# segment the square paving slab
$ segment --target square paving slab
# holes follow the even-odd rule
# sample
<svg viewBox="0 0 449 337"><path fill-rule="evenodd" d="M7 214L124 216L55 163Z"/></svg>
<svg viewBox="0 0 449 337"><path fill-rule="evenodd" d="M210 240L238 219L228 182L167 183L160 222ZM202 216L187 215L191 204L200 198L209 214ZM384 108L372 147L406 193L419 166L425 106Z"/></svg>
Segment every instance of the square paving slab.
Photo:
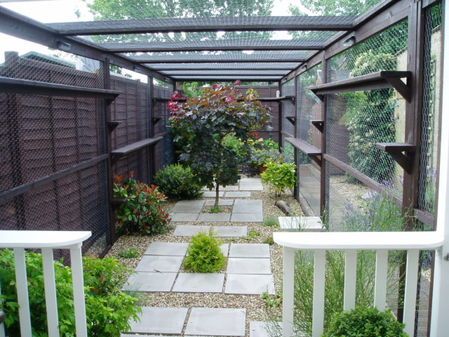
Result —
<svg viewBox="0 0 449 337"><path fill-rule="evenodd" d="M188 225L177 225L175 229L174 234L176 236L190 237L195 235L200 232L205 232L205 233L209 232L210 226L206 226Z"/></svg>
<svg viewBox="0 0 449 337"><path fill-rule="evenodd" d="M185 322L188 310L187 308L161 308L143 307L142 312L139 316L140 320L136 322L131 322L131 332L137 333L170 334L181 334L183 329L184 323Z"/></svg>
<svg viewBox="0 0 449 337"><path fill-rule="evenodd" d="M201 213L199 216L198 220L200 221L207 222L229 222L230 220L231 214L229 213Z"/></svg>
<svg viewBox="0 0 449 337"><path fill-rule="evenodd" d="M199 213L203 207L204 205L204 200L181 200L183 201L178 201L175 205L172 210L172 213Z"/></svg>
<svg viewBox="0 0 449 337"><path fill-rule="evenodd" d="M215 234L219 237L243 237L247 236L247 226L212 226L212 228Z"/></svg>
<svg viewBox="0 0 449 337"><path fill-rule="evenodd" d="M225 293L232 294L261 294L267 291L270 295L275 293L273 275L252 275L232 274L228 274L225 289Z"/></svg>
<svg viewBox="0 0 449 337"><path fill-rule="evenodd" d="M183 256L162 256L144 255L143 257L137 266L136 271L153 272L178 272L183 260Z"/></svg>
<svg viewBox="0 0 449 337"><path fill-rule="evenodd" d="M271 274L271 268L270 259L258 258L228 258L227 273L230 274Z"/></svg>
<svg viewBox="0 0 449 337"><path fill-rule="evenodd" d="M228 191L230 192L225 192L225 193L224 197L229 198L247 198L251 197L251 192L239 191Z"/></svg>
<svg viewBox="0 0 449 337"><path fill-rule="evenodd" d="M229 254L229 244L227 243L223 244L220 247L222 252L225 257L227 257Z"/></svg>
<svg viewBox="0 0 449 337"><path fill-rule="evenodd" d="M169 292L172 287L176 277L176 273L162 273L140 272L136 272L129 277L123 289L129 291L155 292Z"/></svg>
<svg viewBox="0 0 449 337"><path fill-rule="evenodd" d="M216 194L216 192L214 191L204 191L203 193L203 197L206 198L215 198ZM223 197L224 195L224 191L219 191L219 197Z"/></svg>
<svg viewBox="0 0 449 337"><path fill-rule="evenodd" d="M190 222L195 221L198 219L199 215L199 213L170 213L171 221L176 222Z"/></svg>
<svg viewBox="0 0 449 337"><path fill-rule="evenodd" d="M173 292L212 292L221 293L223 289L224 279L225 275L220 273L180 273L177 279L173 288Z"/></svg>
<svg viewBox="0 0 449 337"><path fill-rule="evenodd" d="M233 213L231 217L231 222L263 222L263 215L262 213L256 214L237 214Z"/></svg>
<svg viewBox="0 0 449 337"><path fill-rule="evenodd" d="M270 249L268 244L232 244L231 243L229 257L247 258L270 258Z"/></svg>
<svg viewBox="0 0 449 337"><path fill-rule="evenodd" d="M239 184L241 192L242 191L261 191L263 190L263 186L261 181L260 178L242 178Z"/></svg>
<svg viewBox="0 0 449 337"><path fill-rule="evenodd" d="M269 337L275 335L277 335L282 332L280 323L278 322L272 322L254 321L250 321L250 337Z"/></svg>
<svg viewBox="0 0 449 337"><path fill-rule="evenodd" d="M220 197L219 201L219 205L222 206L232 206L234 203L234 199L221 199ZM213 206L215 204L215 200L206 200L205 205L208 206Z"/></svg>
<svg viewBox="0 0 449 337"><path fill-rule="evenodd" d="M295 231L299 230L308 231L324 231L325 229L322 222L320 217L310 217L305 216L301 217L278 217L280 228L285 231Z"/></svg>
<svg viewBox="0 0 449 337"><path fill-rule="evenodd" d="M246 214L263 214L263 205L262 200L248 200L236 199L233 208L233 213Z"/></svg>
<svg viewBox="0 0 449 337"><path fill-rule="evenodd" d="M185 332L186 335L209 336L245 336L245 331L246 309L214 308L192 308Z"/></svg>
<svg viewBox="0 0 449 337"><path fill-rule="evenodd" d="M182 243L160 242L154 242L149 245L149 246L145 252L146 255L150 255L173 256L184 256L186 253L188 245L188 243Z"/></svg>

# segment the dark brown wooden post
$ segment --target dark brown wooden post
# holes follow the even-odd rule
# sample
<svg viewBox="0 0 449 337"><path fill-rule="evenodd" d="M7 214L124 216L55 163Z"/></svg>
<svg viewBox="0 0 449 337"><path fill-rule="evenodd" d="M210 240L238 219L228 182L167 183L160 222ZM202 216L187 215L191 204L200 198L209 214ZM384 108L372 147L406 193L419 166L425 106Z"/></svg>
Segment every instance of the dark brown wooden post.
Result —
<svg viewBox="0 0 449 337"><path fill-rule="evenodd" d="M279 134L278 132L279 138L278 137L279 142L279 150L282 151L283 145L282 131L283 125L283 104L281 100L279 100L278 103L278 122ZM280 95L281 97L282 95L282 87L281 82L278 82L277 90L279 91Z"/></svg>
<svg viewBox="0 0 449 337"><path fill-rule="evenodd" d="M149 109L148 116L149 116L148 133L149 138L153 138L155 134L155 115L154 111L155 111L154 88L153 77L148 76L147 92L147 96ZM148 148L149 154L149 172L150 182L152 183L154 182L155 168L155 161L156 155L155 149L155 145Z"/></svg>
<svg viewBox="0 0 449 337"><path fill-rule="evenodd" d="M294 93L293 95L295 98L293 106L295 119L294 130L294 136L295 138L299 138L299 129L298 125L300 121L298 113L298 99L297 95L299 86L299 76L295 76L293 80L294 80ZM294 196L298 201L299 199L299 195L300 191L299 184L299 168L300 166L298 153L298 149L294 148L294 160L296 168L296 173L297 181L295 185L294 192Z"/></svg>
<svg viewBox="0 0 449 337"><path fill-rule="evenodd" d="M323 127L321 131L321 153L320 182L320 213L321 217L329 217L326 213L326 206L328 195L328 178L326 175L326 160L324 159L324 155L326 152L326 141L327 119L327 96L323 96L321 103L321 119L323 122ZM322 63L322 78L324 84L328 81L328 67L327 60L323 52Z"/></svg>

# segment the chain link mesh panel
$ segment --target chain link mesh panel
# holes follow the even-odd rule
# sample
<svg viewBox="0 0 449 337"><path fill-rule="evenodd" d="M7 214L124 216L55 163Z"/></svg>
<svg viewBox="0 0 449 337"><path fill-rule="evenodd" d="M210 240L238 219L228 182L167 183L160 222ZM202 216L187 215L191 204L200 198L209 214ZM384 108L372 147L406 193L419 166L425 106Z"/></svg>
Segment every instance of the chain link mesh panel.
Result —
<svg viewBox="0 0 449 337"><path fill-rule="evenodd" d="M376 143L392 142L403 143L405 139L405 100L396 92L392 89L378 89L367 91L360 91L333 95L329 95L327 101L328 105L326 126L327 138L326 147L328 154L350 165L370 178L394 190L399 197L402 193L402 183L403 171L393 160L390 155L376 147ZM338 55L330 59L328 76L330 81L335 81L363 75L382 70L407 70L407 22L401 22Z"/></svg>
<svg viewBox="0 0 449 337"><path fill-rule="evenodd" d="M423 94L423 106L422 115L420 165L419 190L419 208L434 214L436 205L435 201L436 195L437 160L440 128L439 122L441 91L440 83L442 55L442 8L440 3L426 10L425 17L424 73Z"/></svg>
<svg viewBox="0 0 449 337"><path fill-rule="evenodd" d="M284 155L287 162L294 162L295 152L295 148L289 143L285 141L285 138L291 137L295 137L295 126L286 117L296 117L295 106L290 100L284 100L281 102L282 112L282 128L281 133L283 149L282 150ZM295 96L295 78L286 82L281 85L281 96Z"/></svg>

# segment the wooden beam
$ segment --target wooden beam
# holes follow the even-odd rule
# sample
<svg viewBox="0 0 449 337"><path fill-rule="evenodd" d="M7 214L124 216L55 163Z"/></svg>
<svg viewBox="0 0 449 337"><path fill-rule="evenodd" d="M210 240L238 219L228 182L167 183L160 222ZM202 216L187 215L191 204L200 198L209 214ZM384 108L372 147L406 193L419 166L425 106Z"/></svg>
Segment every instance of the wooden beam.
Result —
<svg viewBox="0 0 449 337"><path fill-rule="evenodd" d="M392 158L408 173L412 172L413 163L415 158L416 146L411 144L395 143L376 143L376 147L383 150L391 155Z"/></svg>
<svg viewBox="0 0 449 337"><path fill-rule="evenodd" d="M111 154L114 160L129 155L129 154L134 152L151 145L154 145L161 140L165 136L157 136L159 137L149 138L145 139L125 146L111 151Z"/></svg>

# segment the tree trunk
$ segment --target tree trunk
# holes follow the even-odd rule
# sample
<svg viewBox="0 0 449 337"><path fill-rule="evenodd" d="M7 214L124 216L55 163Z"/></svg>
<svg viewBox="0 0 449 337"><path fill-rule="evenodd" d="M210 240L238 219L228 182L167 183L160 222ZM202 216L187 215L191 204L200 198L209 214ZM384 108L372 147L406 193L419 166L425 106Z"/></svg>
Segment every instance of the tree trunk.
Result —
<svg viewBox="0 0 449 337"><path fill-rule="evenodd" d="M215 198L215 202L214 206L215 208L219 207L219 184L220 183L216 182L215 191L216 191Z"/></svg>

